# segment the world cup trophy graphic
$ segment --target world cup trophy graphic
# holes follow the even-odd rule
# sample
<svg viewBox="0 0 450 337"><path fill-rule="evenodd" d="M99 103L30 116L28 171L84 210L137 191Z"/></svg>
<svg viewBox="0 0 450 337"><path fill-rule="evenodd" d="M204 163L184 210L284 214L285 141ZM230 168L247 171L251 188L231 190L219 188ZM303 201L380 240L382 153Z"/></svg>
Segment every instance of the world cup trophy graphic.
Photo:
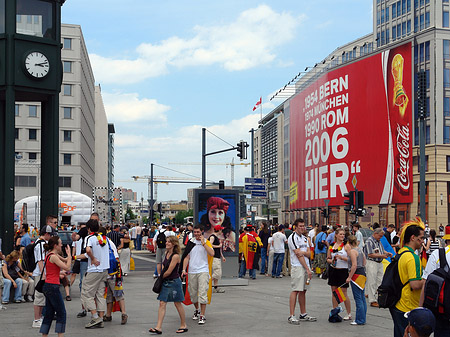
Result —
<svg viewBox="0 0 450 337"><path fill-rule="evenodd" d="M393 94L394 101L394 105L398 106L400 115L403 119L409 100L404 90L403 83L403 77L404 59L400 54L396 54L392 60L392 73L394 80L394 96Z"/></svg>

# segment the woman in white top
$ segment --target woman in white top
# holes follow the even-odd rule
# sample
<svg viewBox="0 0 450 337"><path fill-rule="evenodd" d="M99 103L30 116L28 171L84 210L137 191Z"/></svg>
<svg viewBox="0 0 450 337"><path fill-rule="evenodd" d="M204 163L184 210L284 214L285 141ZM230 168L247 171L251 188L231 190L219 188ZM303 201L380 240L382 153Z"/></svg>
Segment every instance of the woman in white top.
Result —
<svg viewBox="0 0 450 337"><path fill-rule="evenodd" d="M349 285L346 281L348 277L348 256L344 246L345 232L342 228L338 228L335 232L335 242L331 245L327 251L327 261L330 265L328 283L331 287L333 308L336 308L339 304L332 293L340 287L346 299L344 302L347 314L343 319L346 320L351 320L351 308L350 301L347 295L347 289Z"/></svg>
<svg viewBox="0 0 450 337"><path fill-rule="evenodd" d="M273 238L271 235L268 240L268 247L267 251L268 261L268 266L266 276L270 276L271 274L272 269L273 265L274 251L273 242Z"/></svg>

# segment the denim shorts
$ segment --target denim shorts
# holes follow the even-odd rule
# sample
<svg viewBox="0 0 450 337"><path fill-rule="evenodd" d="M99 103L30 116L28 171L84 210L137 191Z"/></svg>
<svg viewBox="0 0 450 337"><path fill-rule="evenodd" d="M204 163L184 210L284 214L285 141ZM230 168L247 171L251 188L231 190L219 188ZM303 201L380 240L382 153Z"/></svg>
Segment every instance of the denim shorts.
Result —
<svg viewBox="0 0 450 337"><path fill-rule="evenodd" d="M180 302L184 301L184 295L180 278L175 278L177 279L169 280L165 280L163 283L162 289L157 299L164 302Z"/></svg>

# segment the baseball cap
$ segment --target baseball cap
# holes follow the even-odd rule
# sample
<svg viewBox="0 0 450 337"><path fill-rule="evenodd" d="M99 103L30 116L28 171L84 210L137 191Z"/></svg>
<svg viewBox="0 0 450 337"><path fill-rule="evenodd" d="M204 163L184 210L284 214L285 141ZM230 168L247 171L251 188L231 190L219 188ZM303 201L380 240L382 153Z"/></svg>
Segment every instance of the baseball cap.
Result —
<svg viewBox="0 0 450 337"><path fill-rule="evenodd" d="M405 318L407 318L410 325L415 328L415 329L419 335L428 336L434 331L435 327L436 320L432 312L426 308L420 307L405 313Z"/></svg>
<svg viewBox="0 0 450 337"><path fill-rule="evenodd" d="M55 230L50 226L49 225L45 225L41 228L40 233L42 235L46 234L44 233L50 233L48 234L54 235L56 234Z"/></svg>
<svg viewBox="0 0 450 337"><path fill-rule="evenodd" d="M224 229L225 228L220 225L216 225L215 227L214 225L214 230L217 231Z"/></svg>

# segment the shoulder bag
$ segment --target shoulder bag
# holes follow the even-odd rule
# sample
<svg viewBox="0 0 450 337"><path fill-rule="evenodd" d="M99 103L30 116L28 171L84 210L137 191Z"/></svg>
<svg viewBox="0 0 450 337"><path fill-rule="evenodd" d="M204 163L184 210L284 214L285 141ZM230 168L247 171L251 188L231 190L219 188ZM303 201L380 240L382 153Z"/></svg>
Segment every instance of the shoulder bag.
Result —
<svg viewBox="0 0 450 337"><path fill-rule="evenodd" d="M154 292L159 294L161 291L164 279L163 276L164 274L167 270L170 265L173 255L174 254L172 254L169 259L169 264L168 262L167 267L164 267L161 273L157 279L156 280L152 289L153 291Z"/></svg>

